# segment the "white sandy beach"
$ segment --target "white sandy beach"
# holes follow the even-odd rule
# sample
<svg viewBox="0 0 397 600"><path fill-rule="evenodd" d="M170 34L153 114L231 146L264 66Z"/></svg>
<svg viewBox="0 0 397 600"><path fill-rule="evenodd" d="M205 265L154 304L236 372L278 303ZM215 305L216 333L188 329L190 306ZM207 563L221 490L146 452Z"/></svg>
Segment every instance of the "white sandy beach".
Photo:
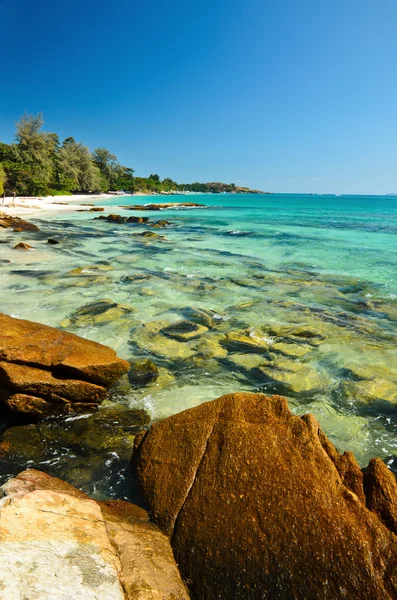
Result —
<svg viewBox="0 0 397 600"><path fill-rule="evenodd" d="M84 209L90 207L82 205L92 204L99 207L103 201L117 196L110 194L102 194L98 195L49 196L45 197L11 197L0 198L0 211L13 216L32 216L37 214L37 211L42 211L50 213L57 212L72 212ZM125 197L120 195L120 198Z"/></svg>

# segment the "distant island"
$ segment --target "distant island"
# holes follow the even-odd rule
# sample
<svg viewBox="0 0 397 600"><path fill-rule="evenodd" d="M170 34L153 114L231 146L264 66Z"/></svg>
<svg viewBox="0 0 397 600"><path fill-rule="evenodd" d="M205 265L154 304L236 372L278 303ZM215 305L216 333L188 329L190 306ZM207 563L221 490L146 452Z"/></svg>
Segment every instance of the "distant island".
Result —
<svg viewBox="0 0 397 600"><path fill-rule="evenodd" d="M80 142L76 142L73 137L68 137L61 143L57 134L42 131L43 119L41 114L33 116L25 113L16 125L15 144L0 143L0 195L35 196L60 196L76 194L89 194L126 192L131 194L216 193L262 194L262 191L219 182L199 183L178 183L168 177L161 180L158 174L152 174L147 177L136 177L132 168L121 165L115 155L105 148L97 148L92 152Z"/></svg>

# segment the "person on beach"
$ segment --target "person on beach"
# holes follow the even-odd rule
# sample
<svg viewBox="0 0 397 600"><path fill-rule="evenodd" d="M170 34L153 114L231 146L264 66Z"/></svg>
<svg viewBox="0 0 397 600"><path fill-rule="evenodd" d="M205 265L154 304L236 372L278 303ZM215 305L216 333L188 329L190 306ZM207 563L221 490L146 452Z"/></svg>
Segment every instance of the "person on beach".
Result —
<svg viewBox="0 0 397 600"><path fill-rule="evenodd" d="M16 193L14 190L13 195L13 201L12 202L14 206L15 204L15 199Z"/></svg>

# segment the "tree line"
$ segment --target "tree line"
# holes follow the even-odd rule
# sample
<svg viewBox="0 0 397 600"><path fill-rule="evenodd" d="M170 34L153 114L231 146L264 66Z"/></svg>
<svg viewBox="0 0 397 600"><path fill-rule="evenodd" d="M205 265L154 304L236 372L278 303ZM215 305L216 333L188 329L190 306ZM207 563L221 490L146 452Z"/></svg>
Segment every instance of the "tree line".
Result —
<svg viewBox="0 0 397 600"><path fill-rule="evenodd" d="M159 175L151 174L148 178L134 177L134 169L121 165L115 155L105 148L97 148L92 152L80 142L76 142L73 137L69 137L61 142L57 134L44 132L42 115L29 115L25 113L16 124L15 142L11 144L0 143L0 194L26 196L68 195L75 193L96 193L114 191L153 193L184 191L221 193L222 192L248 192L248 188L237 188L234 184L206 183L178 184L170 178L160 179Z"/></svg>

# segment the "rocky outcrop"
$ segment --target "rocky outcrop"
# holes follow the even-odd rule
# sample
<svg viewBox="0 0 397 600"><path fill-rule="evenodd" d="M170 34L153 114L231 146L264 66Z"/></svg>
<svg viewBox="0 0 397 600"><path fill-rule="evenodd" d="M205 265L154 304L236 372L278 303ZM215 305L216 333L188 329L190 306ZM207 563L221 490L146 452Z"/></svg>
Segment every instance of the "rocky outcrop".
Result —
<svg viewBox="0 0 397 600"><path fill-rule="evenodd" d="M33 419L40 419L46 415L86 411L96 407L106 396L106 389L129 369L129 363L118 358L113 350L105 346L57 329L29 321L17 319L0 313L0 399L10 411L22 414Z"/></svg>
<svg viewBox="0 0 397 600"><path fill-rule="evenodd" d="M128 223L141 224L145 224L149 222L149 217L139 217L135 216L129 217L124 217L118 214L111 214L104 216L96 217L96 220L104 220L111 223L121 224Z"/></svg>
<svg viewBox="0 0 397 600"><path fill-rule="evenodd" d="M142 205L129 205L119 207L128 210L136 210L141 211L171 209L182 209L201 208L205 208L205 205L200 204L192 202L172 202L170 203L153 203Z"/></svg>
<svg viewBox="0 0 397 600"><path fill-rule="evenodd" d="M34 470L23 472L0 488L5 495L0 502L0 558L2 566L0 574L1 600L33 599L50 600L184 600L189 598L176 567L168 540L154 525L148 522L148 515L143 509L123 501L96 502L69 484Z"/></svg>
<svg viewBox="0 0 397 600"><path fill-rule="evenodd" d="M0 213L0 228L12 228L15 232L32 231L39 231L39 227L32 223L26 221L18 217L8 215L4 213Z"/></svg>
<svg viewBox="0 0 397 600"><path fill-rule="evenodd" d="M364 473L350 452L340 455L323 433L313 415L298 417L291 414L285 399L278 396L269 398L261 394L233 394L176 415L153 425L149 431L137 437L133 460L154 520L170 538L176 560L186 581L192 582L193 596L198 599L263 599L338 600L345 598L384 600L397 598L397 538L395 534L397 493L395 479L381 460L375 460Z"/></svg>

